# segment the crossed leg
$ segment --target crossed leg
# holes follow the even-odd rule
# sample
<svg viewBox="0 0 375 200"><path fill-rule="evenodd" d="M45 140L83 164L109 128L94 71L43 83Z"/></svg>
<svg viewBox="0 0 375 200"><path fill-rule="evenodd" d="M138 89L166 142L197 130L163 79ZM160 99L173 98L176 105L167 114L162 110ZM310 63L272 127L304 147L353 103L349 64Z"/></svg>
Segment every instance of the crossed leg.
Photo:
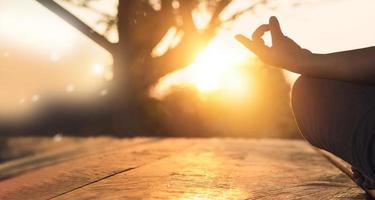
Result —
<svg viewBox="0 0 375 200"><path fill-rule="evenodd" d="M307 141L316 147L329 151L349 163L371 182L375 181L375 86L357 84L348 82L324 79L313 78L305 76L301 76L296 82L293 88L292 95L292 104L295 117L301 133ZM374 189L375 185L370 184L365 187L370 189Z"/></svg>

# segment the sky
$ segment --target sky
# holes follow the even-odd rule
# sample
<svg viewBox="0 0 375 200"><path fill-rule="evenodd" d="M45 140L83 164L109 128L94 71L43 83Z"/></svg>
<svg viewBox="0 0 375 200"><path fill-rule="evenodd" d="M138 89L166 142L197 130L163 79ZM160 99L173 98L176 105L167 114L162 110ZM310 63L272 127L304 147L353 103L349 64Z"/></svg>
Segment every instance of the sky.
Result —
<svg viewBox="0 0 375 200"><path fill-rule="evenodd" d="M89 93L97 98L106 95L106 83L111 80L111 58L109 54L73 28L33 0L0 0L0 115L26 112L44 98L45 94L76 98L78 96ZM274 15L278 17L285 34L296 41L303 47L318 53L324 53L371 46L375 45L375 11L375 0L309 0L306 4L296 7L288 6L297 1L287 0L277 0L278 9L272 10L261 8L257 10L255 14L245 14L234 24L231 31L220 35L226 41L226 45L232 45L242 49L232 38L233 34L242 33L248 36L259 25L268 21L268 17ZM243 7L251 1L248 0L235 0L227 12ZM91 25L95 20L95 16L75 10L77 14ZM115 13L115 1L109 0L98 6ZM112 41L116 41L116 37L111 37Z"/></svg>

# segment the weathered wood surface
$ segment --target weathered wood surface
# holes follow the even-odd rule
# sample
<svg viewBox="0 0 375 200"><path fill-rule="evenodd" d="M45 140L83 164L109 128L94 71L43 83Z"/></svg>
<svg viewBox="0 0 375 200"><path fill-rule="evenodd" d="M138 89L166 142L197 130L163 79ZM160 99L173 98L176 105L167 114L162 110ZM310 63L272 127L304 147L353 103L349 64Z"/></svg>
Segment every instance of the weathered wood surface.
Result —
<svg viewBox="0 0 375 200"><path fill-rule="evenodd" d="M329 162L330 162L335 166L342 172L355 182L354 174L352 170L351 171L352 166L348 163L332 154L324 150L318 149L316 149L317 151L325 157L326 157ZM366 192L366 193L370 194L370 193L366 188L362 187L360 188ZM368 195L368 199L375 199L370 197L372 195Z"/></svg>
<svg viewBox="0 0 375 200"><path fill-rule="evenodd" d="M70 159L35 168L20 175L4 180L0 182L0 199L365 199L363 191L354 184L350 179L318 153L305 142L296 140L226 139L137 139L143 141L128 147L129 140L125 139L108 142L109 147L78 158Z"/></svg>
<svg viewBox="0 0 375 200"><path fill-rule="evenodd" d="M103 151L103 145L110 144L114 145L120 141L108 137L88 138L87 139L81 138L71 138L67 137L63 139L56 139L41 137L43 138L20 138L10 138L7 142L7 151L12 154L13 159L11 159L7 162L0 165L0 180L6 178L23 173L27 171L46 166L71 159L77 158L100 151ZM127 140L129 146L142 142L144 140Z"/></svg>
<svg viewBox="0 0 375 200"><path fill-rule="evenodd" d="M174 142L176 146L170 145L170 141L166 140L152 139L148 139L139 145L129 146L129 140L120 140L120 144L108 143L107 146L103 146L103 151L77 159L69 160L37 169L13 178L0 182L0 199L48 199L62 194L105 178L140 166L169 155L180 149L190 145L190 142L179 140Z"/></svg>

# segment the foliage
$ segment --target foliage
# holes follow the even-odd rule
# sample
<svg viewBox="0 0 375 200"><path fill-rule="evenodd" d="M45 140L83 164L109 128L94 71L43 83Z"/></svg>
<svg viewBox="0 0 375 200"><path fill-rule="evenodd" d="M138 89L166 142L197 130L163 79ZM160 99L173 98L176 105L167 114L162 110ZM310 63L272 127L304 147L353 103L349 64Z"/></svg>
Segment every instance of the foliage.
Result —
<svg viewBox="0 0 375 200"><path fill-rule="evenodd" d="M101 16L97 23L106 25L106 29L102 32L103 38L93 30L79 29L86 35L96 34L92 39L100 45L112 47L108 48L114 59L114 73L115 77L111 103L107 103L109 107L105 114L106 118L104 127L112 127L107 132L123 135L155 134L184 135L196 136L200 135L229 135L246 136L245 132L267 132L274 132L282 125L287 133L295 131L288 100L289 89L280 71L262 67L256 67L247 72L257 79L259 84L256 89L264 92L246 104L240 104L244 107L232 110L233 106L224 105L217 97L202 102L198 93L190 90L179 90L160 102L149 97L149 89L163 77L168 74L189 65L200 51L214 38L217 30L221 28L230 28L230 24L245 12L256 12L259 7L274 9L279 5L272 0L254 0L245 7L224 17L223 13L231 1L225 0L119 0L117 6L118 14L116 15L106 13L94 5L100 0L59 0L96 13ZM117 30L119 39L117 43L108 45L102 45L105 38L113 29ZM206 22L199 26L197 13L208 13L209 19L200 18L200 22ZM174 32L172 39L164 40L166 36L170 31ZM164 51L154 54L160 45ZM298 6L301 1L291 1L294 6ZM47 1L37 0L44 5L48 6ZM79 22L76 27L88 25ZM61 8L59 12L71 14Z"/></svg>

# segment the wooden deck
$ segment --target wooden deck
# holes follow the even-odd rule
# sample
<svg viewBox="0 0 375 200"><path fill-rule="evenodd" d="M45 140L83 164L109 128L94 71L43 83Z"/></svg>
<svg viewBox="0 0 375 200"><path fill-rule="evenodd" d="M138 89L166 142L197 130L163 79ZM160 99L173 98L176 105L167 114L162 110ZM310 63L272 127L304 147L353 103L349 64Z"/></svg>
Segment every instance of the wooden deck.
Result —
<svg viewBox="0 0 375 200"><path fill-rule="evenodd" d="M303 141L295 140L260 139L175 139L145 138L123 139L101 138L78 139L74 138L63 138L62 140L40 139L39 145L33 147L36 153L22 156L16 159L0 164L0 199L14 200L37 199L171 199L190 199L194 200L213 199L339 199L365 199L364 192L353 183L350 179L334 166L324 157ZM11 141L11 145L27 145L20 140Z"/></svg>

